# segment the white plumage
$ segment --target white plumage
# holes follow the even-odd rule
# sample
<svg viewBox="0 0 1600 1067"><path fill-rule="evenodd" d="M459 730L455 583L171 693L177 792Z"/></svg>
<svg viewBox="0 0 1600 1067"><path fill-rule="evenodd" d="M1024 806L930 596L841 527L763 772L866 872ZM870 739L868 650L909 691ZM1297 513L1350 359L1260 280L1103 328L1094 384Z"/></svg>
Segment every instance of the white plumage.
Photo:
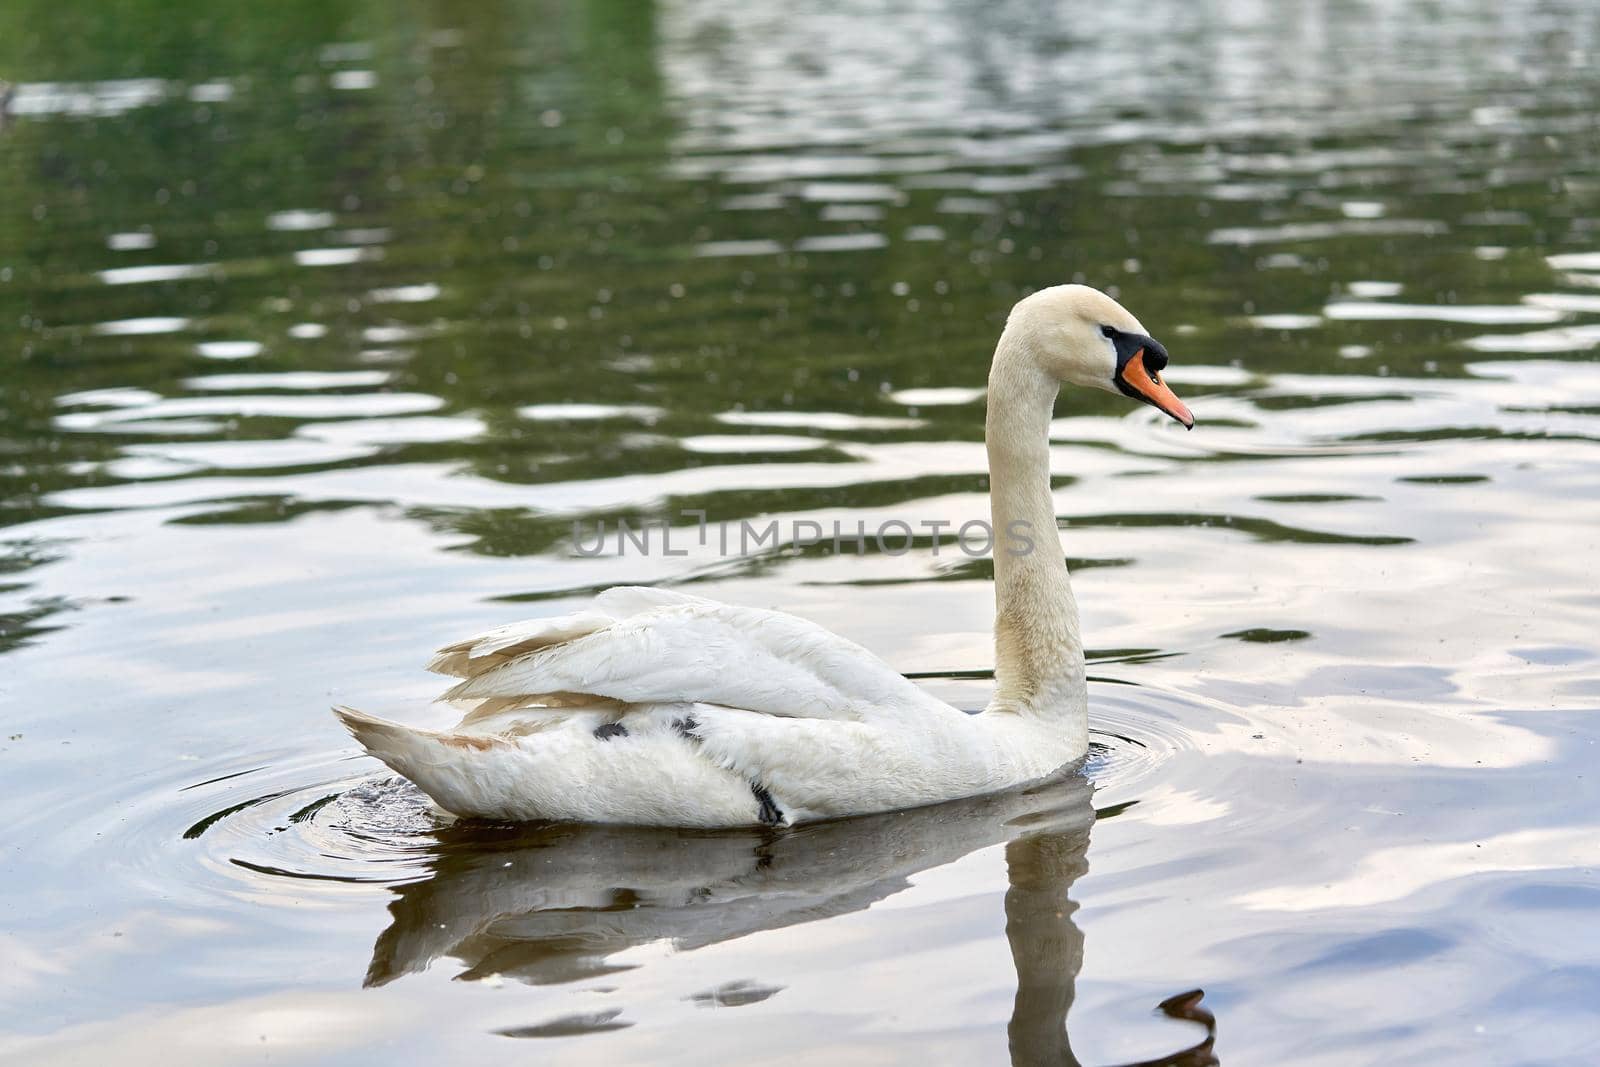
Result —
<svg viewBox="0 0 1600 1067"><path fill-rule="evenodd" d="M430 668L462 680L443 697L467 710L462 722L447 732L415 729L342 707L334 710L367 751L416 783L446 810L462 816L704 827L793 823L912 807L1005 789L1037 780L1083 756L1087 746L1086 691L1076 609L1058 542L1049 485L1048 424L1061 380L1119 391L1120 382L1187 424L1188 412L1143 364L1146 350L1164 353L1132 316L1108 297L1081 286L1061 286L1024 299L1012 312L990 370L988 430L994 529L1029 529L1033 552L995 548L997 692L988 710L971 716L932 697L863 648L810 622L781 612L733 606L667 589L624 587L603 592L589 611L510 624L440 649ZM1130 337L1143 342L1129 372Z"/></svg>

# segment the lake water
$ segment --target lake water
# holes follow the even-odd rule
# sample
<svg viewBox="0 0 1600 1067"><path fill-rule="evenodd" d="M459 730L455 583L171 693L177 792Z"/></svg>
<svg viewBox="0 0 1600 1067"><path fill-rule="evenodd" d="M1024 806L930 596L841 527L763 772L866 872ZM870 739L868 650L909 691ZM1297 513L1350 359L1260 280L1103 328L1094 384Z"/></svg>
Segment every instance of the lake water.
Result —
<svg viewBox="0 0 1600 1067"><path fill-rule="evenodd" d="M9 3L0 8L0 77L12 83L0 161L0 1060L24 1064L477 1063L1558 1064L1600 1059L1600 446L1600 8L1574 0L1042 4L951 0L448 3ZM346 737L327 711L336 702L430 726L451 721L421 665L437 644L516 618L573 611L606 584L672 582L730 602L783 607L856 639L964 706L982 706L991 664L989 567L946 541L726 555L689 537L692 522L958 522L987 516L980 388L1005 311L1030 289L1078 278L1117 293L1174 355L1169 378L1200 420L1192 433L1110 396L1064 393L1053 428L1057 508L1091 650L1093 752L1084 773L1029 793L775 834L450 826ZM689 554L577 554L573 529L671 521Z"/></svg>

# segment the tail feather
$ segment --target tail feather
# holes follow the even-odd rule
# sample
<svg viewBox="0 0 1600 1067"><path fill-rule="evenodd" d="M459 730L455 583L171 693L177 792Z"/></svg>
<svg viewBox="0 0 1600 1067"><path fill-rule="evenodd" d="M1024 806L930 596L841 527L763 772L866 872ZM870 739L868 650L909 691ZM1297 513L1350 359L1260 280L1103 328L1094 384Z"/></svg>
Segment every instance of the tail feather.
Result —
<svg viewBox="0 0 1600 1067"><path fill-rule="evenodd" d="M334 706L333 712L352 735L369 753L422 789L442 808L457 815L481 814L486 810L477 772L484 754L507 744L504 739L483 734L433 730L408 726L387 720L344 706Z"/></svg>
<svg viewBox="0 0 1600 1067"><path fill-rule="evenodd" d="M419 748L434 732L406 726L341 705L332 709L343 725L368 752L402 774L409 776L410 769L415 766Z"/></svg>

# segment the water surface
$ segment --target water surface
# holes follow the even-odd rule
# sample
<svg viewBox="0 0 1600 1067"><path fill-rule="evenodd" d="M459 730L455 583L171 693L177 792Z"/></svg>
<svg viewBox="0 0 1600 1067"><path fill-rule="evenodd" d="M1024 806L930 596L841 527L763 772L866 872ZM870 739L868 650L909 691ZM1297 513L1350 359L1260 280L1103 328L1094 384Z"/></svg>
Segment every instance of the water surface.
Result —
<svg viewBox="0 0 1600 1067"><path fill-rule="evenodd" d="M50 4L16 0L0 8L0 77L14 84L0 140L0 1024L0 1059L23 1063L729 1062L1319 1064L1588 1062L1600 1051L1600 820L1597 816L1600 388L1600 14L1581 2L1143 4L1135 8L897 0L843 6L704 2ZM901 551L774 550L582 557L572 527L637 522L951 522L986 516L981 383L1005 310L1032 288L1075 279L1118 293L1174 354L1169 377L1201 423L1192 434L1108 395L1064 394L1052 429L1057 505L1091 653L1093 753L1084 771L1028 793L772 835L449 825L348 741L326 711L336 701L425 725L449 720L420 664L437 644L518 617L573 611L606 584L666 581L736 603L784 607L864 643L953 701L981 706L991 663L989 566L932 537Z"/></svg>

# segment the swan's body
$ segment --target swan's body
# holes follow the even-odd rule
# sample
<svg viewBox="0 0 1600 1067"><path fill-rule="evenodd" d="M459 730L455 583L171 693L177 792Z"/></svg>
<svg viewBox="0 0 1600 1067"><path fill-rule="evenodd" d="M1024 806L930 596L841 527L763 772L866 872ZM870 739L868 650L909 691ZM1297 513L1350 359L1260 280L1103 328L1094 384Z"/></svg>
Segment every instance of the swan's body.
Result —
<svg viewBox="0 0 1600 1067"><path fill-rule="evenodd" d="M451 697L486 701L451 732L428 733L342 711L347 725L370 752L410 778L450 812L506 818L697 826L780 824L911 807L993 791L1040 778L1082 755L1086 745L1082 712L1061 724L1046 716L1000 713L970 716L934 698L860 647L806 621L780 612L732 606L667 590L623 587L601 593L594 612L509 626L442 651L435 667L466 678ZM529 709L518 698L568 704ZM494 710L502 698L518 700L513 710Z"/></svg>
<svg viewBox="0 0 1600 1067"><path fill-rule="evenodd" d="M990 462L996 596L996 694L985 712L971 716L932 697L866 650L815 625L782 612L732 606L666 589L616 588L600 595L593 610L508 625L442 649L430 667L464 680L444 696L471 710L449 731L418 730L341 707L339 717L368 751L417 784L444 808L461 816L677 826L779 825L907 808L1016 787L1042 778L1082 757L1087 749L1087 696L1076 608L1059 544L1049 484L1048 425L1061 381L1129 393L1192 425L1188 412L1158 378L1166 353L1116 301L1083 286L1062 286L1036 293L1015 306L996 351L989 381L986 438Z"/></svg>

